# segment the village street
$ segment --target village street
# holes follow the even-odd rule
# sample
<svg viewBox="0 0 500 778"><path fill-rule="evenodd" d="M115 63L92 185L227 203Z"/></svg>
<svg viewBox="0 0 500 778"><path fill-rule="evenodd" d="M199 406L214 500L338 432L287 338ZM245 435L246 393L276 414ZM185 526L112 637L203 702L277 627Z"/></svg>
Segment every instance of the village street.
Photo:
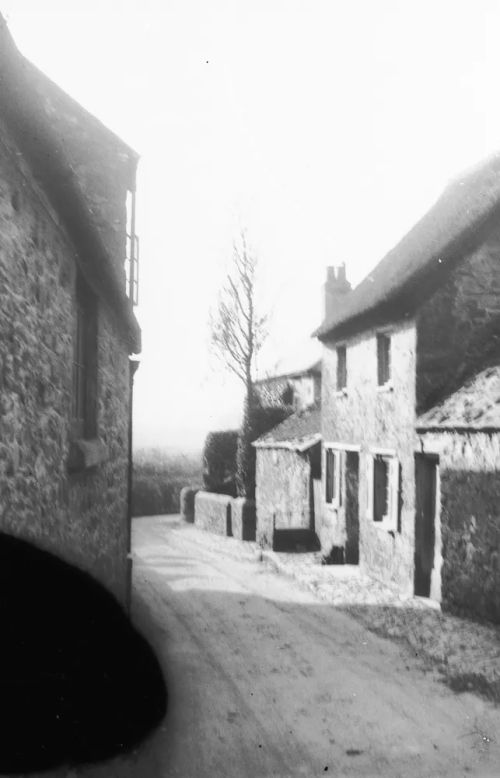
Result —
<svg viewBox="0 0 500 778"><path fill-rule="evenodd" d="M170 696L170 710L162 727L132 755L103 765L60 773L65 776L140 778L199 777L322 776L497 776L500 759L500 711L472 694L455 695L419 666L415 658L395 644L379 638L259 561L255 546L207 534L170 516L134 520L135 584L134 619L155 646L165 670Z"/></svg>

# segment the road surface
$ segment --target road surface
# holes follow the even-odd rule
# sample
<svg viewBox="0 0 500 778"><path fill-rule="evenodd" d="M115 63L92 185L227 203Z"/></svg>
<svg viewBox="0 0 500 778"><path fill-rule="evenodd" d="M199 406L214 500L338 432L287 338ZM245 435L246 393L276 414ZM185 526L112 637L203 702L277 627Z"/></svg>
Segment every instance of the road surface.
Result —
<svg viewBox="0 0 500 778"><path fill-rule="evenodd" d="M206 535L170 516L134 521L135 617L158 651L165 670L170 694L170 709L164 724L135 754L101 766L65 773L92 778L171 778L258 778L270 776L409 776L421 777L500 776L500 711L472 694L454 695L404 649L365 630L361 625L267 568L250 548L247 552L234 541Z"/></svg>

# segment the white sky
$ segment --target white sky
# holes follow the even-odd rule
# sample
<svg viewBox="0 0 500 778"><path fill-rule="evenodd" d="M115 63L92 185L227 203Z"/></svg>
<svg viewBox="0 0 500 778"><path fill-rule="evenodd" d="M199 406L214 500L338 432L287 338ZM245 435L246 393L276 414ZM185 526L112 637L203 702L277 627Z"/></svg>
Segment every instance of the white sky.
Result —
<svg viewBox="0 0 500 778"><path fill-rule="evenodd" d="M320 352L308 336L321 319L325 265L346 262L351 281L358 282L431 205L451 175L500 147L500 100L498 96L500 0L183 0L87 0L83 3L54 0L0 0L0 7L22 52L141 154L138 197L141 244L141 303L138 310L144 341L142 363L136 379L135 445L190 446L201 443L207 430L236 425L241 399L239 388L208 356L207 316L231 253L232 240L243 225L260 259L262 305L273 309L270 339L260 361L261 372L276 367L304 366Z"/></svg>

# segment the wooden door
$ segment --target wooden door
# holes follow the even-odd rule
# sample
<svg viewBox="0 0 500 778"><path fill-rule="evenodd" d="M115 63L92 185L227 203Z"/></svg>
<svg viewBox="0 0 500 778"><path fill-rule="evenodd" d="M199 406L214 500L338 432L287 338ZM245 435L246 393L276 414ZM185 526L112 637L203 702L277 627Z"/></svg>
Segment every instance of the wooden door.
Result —
<svg viewBox="0 0 500 778"><path fill-rule="evenodd" d="M415 557L414 590L415 595L429 597L431 588L431 576L434 565L435 543L436 499L437 471L439 463L438 457L426 455L416 454L415 460L416 505L415 522Z"/></svg>

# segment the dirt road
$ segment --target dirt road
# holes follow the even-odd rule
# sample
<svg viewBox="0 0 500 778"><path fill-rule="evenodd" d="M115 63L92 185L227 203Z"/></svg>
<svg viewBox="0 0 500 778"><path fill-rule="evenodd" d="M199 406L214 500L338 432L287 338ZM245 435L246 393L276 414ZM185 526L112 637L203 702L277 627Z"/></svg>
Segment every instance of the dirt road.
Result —
<svg viewBox="0 0 500 778"><path fill-rule="evenodd" d="M66 774L70 776L144 778L244 778L333 775L338 776L500 776L500 711L471 694L454 695L430 673L424 673L418 661L396 645L366 632L362 626L258 563L254 550L244 550L235 541L206 535L170 517L135 520L134 529L136 618L161 654L170 693L170 709L163 726L135 755L109 764Z"/></svg>

